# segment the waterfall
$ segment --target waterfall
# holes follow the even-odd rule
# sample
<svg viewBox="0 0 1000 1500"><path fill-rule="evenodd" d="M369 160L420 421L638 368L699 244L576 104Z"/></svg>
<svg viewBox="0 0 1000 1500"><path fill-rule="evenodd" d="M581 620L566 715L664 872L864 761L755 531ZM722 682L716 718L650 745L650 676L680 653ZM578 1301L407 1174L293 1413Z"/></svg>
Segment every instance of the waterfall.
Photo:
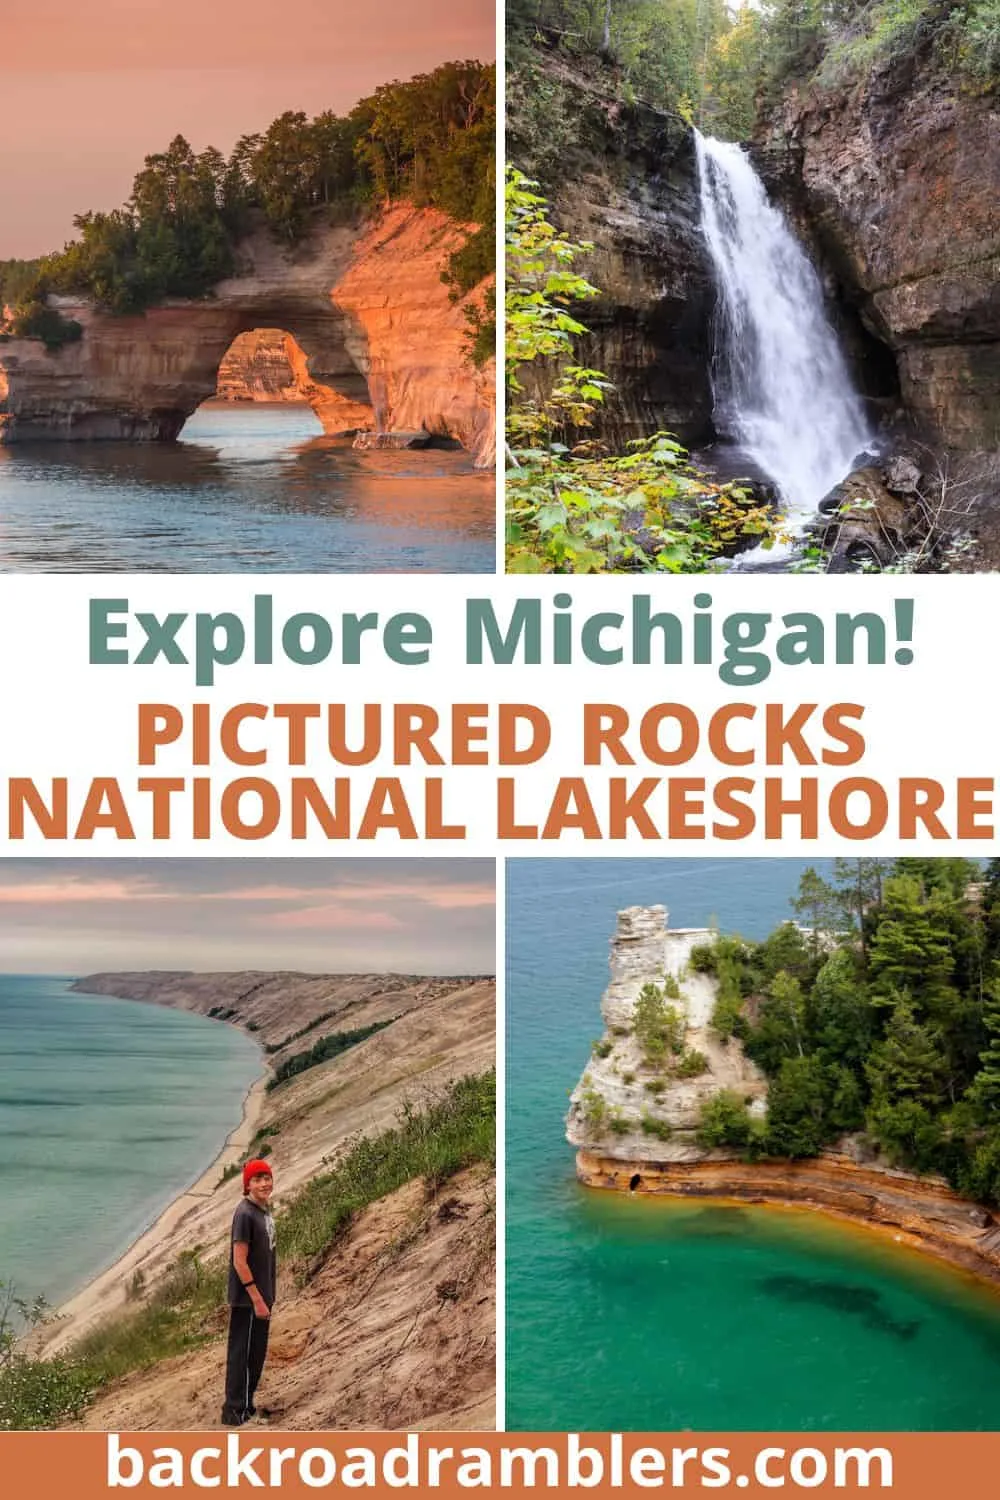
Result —
<svg viewBox="0 0 1000 1500"><path fill-rule="evenodd" d="M744 149L696 134L702 222L719 289L715 354L712 374L716 421L720 434L736 441L777 485L792 529L798 531L812 517L820 501L848 474L872 437L835 334L825 314L820 279L779 209L768 201L767 194Z"/></svg>

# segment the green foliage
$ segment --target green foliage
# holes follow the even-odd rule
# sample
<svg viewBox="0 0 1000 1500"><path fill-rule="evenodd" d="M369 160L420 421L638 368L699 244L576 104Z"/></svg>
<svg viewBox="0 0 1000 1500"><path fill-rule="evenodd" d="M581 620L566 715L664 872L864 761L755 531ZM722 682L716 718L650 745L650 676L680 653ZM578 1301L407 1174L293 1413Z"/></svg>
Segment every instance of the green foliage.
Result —
<svg viewBox="0 0 1000 1500"><path fill-rule="evenodd" d="M705 65L717 38L728 31L733 23L723 0L600 0L514 0L507 6L508 32L515 75L524 65L525 52L537 38L549 46L558 41L560 48L582 62L593 60L604 68L622 100L629 105L640 99L698 117L703 107Z"/></svg>
<svg viewBox="0 0 1000 1500"><path fill-rule="evenodd" d="M785 971L781 971L773 979L766 994L761 999L757 1020L745 1042L746 1052L770 1075L776 1075L787 1057L804 1057L806 1037L806 998L799 980Z"/></svg>
<svg viewBox="0 0 1000 1500"><path fill-rule="evenodd" d="M842 1062L857 1073L870 1049L874 1023L867 989L855 953L846 945L829 955L818 972L810 995L808 1011L808 1028L812 1044L822 1057Z"/></svg>
<svg viewBox="0 0 1000 1500"><path fill-rule="evenodd" d="M1000 1202L1000 1126L994 1125L991 1130L976 1142L959 1168L956 1184L960 1192L979 1200L994 1203Z"/></svg>
<svg viewBox="0 0 1000 1500"><path fill-rule="evenodd" d="M457 1081L442 1098L420 1110L409 1104L400 1110L396 1127L372 1138L361 1138L350 1145L327 1175L313 1179L276 1223L283 1254L305 1262L329 1247L360 1210L417 1177L436 1190L451 1176L473 1164L495 1162L495 1072L479 1075L471 1075Z"/></svg>
<svg viewBox="0 0 1000 1500"><path fill-rule="evenodd" d="M718 984L711 1022L713 1028L722 1041L727 1041L732 1037L743 1033L743 1010L745 998L740 966L733 956L720 953L716 959L715 972Z"/></svg>
<svg viewBox="0 0 1000 1500"><path fill-rule="evenodd" d="M785 922L775 929L753 954L750 970L754 987L759 988L770 984L780 972L789 975L802 984L808 984L815 972L818 959L811 943L793 922Z"/></svg>
<svg viewBox="0 0 1000 1500"><path fill-rule="evenodd" d="M29 1358L19 1346L20 1336L44 1320L48 1309L43 1298L30 1302L20 1297L10 1282L0 1282L0 1432L53 1426L65 1415L77 1416L92 1393L88 1375L72 1358L61 1357L47 1361Z"/></svg>
<svg viewBox="0 0 1000 1500"><path fill-rule="evenodd" d="M292 1055L281 1063L267 1083L267 1090L271 1091L284 1082L311 1068L331 1059L362 1042L393 1023L395 1018L353 1030L331 1033L319 1040L309 1049Z"/></svg>
<svg viewBox="0 0 1000 1500"><path fill-rule="evenodd" d="M704 1101L701 1107L697 1137L700 1144L707 1148L729 1146L741 1148L749 1145L754 1134L754 1122L749 1114L746 1102L741 1095L731 1090L721 1090Z"/></svg>
<svg viewBox="0 0 1000 1500"><path fill-rule="evenodd" d="M790 902L799 919L809 930L809 945L815 955L839 928L841 917L841 902L835 889L817 873L814 867L808 866L801 876L797 894Z"/></svg>
<svg viewBox="0 0 1000 1500"><path fill-rule="evenodd" d="M883 913L871 943L869 959L874 989L891 997L895 990L906 989L915 997L939 995L949 989L955 963L951 940L951 898L934 889L926 897L918 878L908 874L897 874L885 883Z"/></svg>
<svg viewBox="0 0 1000 1500"><path fill-rule="evenodd" d="M56 352L67 344L78 341L83 335L82 325L76 320L67 318L56 309L47 305L42 300L30 300L21 304L8 325L10 335L16 338L32 338L41 341L50 352Z"/></svg>
<svg viewBox="0 0 1000 1500"><path fill-rule="evenodd" d="M320 1025L333 1018L337 1014L336 1010L330 1010L322 1013L294 1032L290 1034L277 1043L267 1045L264 1050L268 1055L272 1055L282 1050L293 1042L299 1039ZM213 1015L213 1010L208 1013Z"/></svg>
<svg viewBox="0 0 1000 1500"><path fill-rule="evenodd" d="M597 73L599 91L616 99L619 112L641 100L673 111L707 133L735 140L752 140L761 113L793 88L840 89L877 69L906 59L929 44L941 77L954 77L959 87L986 93L1000 81L1000 0L773 0L729 6L717 0L612 0L605 10L605 0L515 0L508 6L512 110L521 136L549 177L574 138L572 110L557 79L546 77L535 61L541 48L568 53L588 79Z"/></svg>
<svg viewBox="0 0 1000 1500"><path fill-rule="evenodd" d="M691 971L698 973L717 974L720 945L718 939L716 942L696 945L691 949L688 960L688 966Z"/></svg>
<svg viewBox="0 0 1000 1500"><path fill-rule="evenodd" d="M895 996L883 1039L874 1046L866 1065L873 1107L876 1112L890 1107L899 1101L916 1102L933 1107L943 1099L945 1063L931 1030L917 1020L912 999L905 991Z"/></svg>
<svg viewBox="0 0 1000 1500"><path fill-rule="evenodd" d="M1000 1201L1000 861L985 872L970 860L906 857L893 862L845 861L837 868L832 886L809 875L798 900L800 911L816 925L808 906L821 910L824 938L818 946L788 922L759 944L726 937L694 950L690 966L726 984L745 1050L762 1068L770 1080L766 1134L748 1133L731 1099L709 1114L704 1140L777 1156L808 1157L845 1132L860 1131L893 1162L918 1172L942 1172L958 1190L994 1204Z"/></svg>
<svg viewBox="0 0 1000 1500"><path fill-rule="evenodd" d="M881 59L909 49L915 41L922 22L942 9L940 0L877 0L877 3L857 7L858 13L851 26L829 36L817 78L822 85L835 86L849 76L866 71Z"/></svg>
<svg viewBox="0 0 1000 1500"><path fill-rule="evenodd" d="M589 1078L585 1076L578 1103L579 1112L588 1131L596 1135L603 1134L608 1128L610 1117L609 1107L603 1096L593 1085Z"/></svg>
<svg viewBox="0 0 1000 1500"><path fill-rule="evenodd" d="M679 1078L691 1078L703 1075L710 1069L710 1061L705 1053L697 1049L690 1049L683 1052L675 1067L675 1076Z"/></svg>
<svg viewBox="0 0 1000 1500"><path fill-rule="evenodd" d="M328 111L311 120L302 112L286 111L261 134L241 137L228 160L213 147L198 153L178 134L163 153L147 156L126 205L110 212L87 212L74 221L79 237L59 252L34 263L0 263L0 291L15 309L15 336L42 338L52 349L80 335L78 325L60 324L44 303L50 292L86 296L110 311L132 314L169 297L202 297L237 269L239 241L261 221L282 241L294 244L318 222L337 220L364 202L402 199L440 209L467 229L467 239L452 256L445 274L457 298L493 271L495 255L495 69L473 62L452 62L405 82L385 84L342 119ZM484 324L473 329L473 340L487 339L488 309L479 308Z"/></svg>
<svg viewBox="0 0 1000 1500"><path fill-rule="evenodd" d="M716 37L705 58L703 81L705 122L715 136L738 141L747 140L752 136L757 116L757 95L766 60L767 22L764 13L754 6L745 5L732 17L732 24Z"/></svg>
<svg viewBox="0 0 1000 1500"><path fill-rule="evenodd" d="M682 1012L675 1006L667 1005L666 988L650 983L643 985L635 1004L633 1024L634 1034L642 1049L645 1062L650 1066L662 1065L668 1054L680 1055L684 1048L685 1022Z"/></svg>
<svg viewBox="0 0 1000 1500"><path fill-rule="evenodd" d="M643 1110L640 1121L640 1127L643 1134L665 1141L669 1140L672 1135L672 1129L668 1122L657 1118Z"/></svg>
<svg viewBox="0 0 1000 1500"><path fill-rule="evenodd" d="M545 200L533 191L534 184L510 167L506 187L506 349L507 431L511 461L507 477L507 570L514 573L677 572L703 571L746 536L768 542L779 533L774 517L738 484L719 486L696 471L671 435L662 431L632 443L626 455L608 455L575 442L575 434L587 428L610 387L602 373L577 363L574 339L587 330L574 313L579 303L598 294L572 267L588 246L561 235L548 220Z"/></svg>
<svg viewBox="0 0 1000 1500"><path fill-rule="evenodd" d="M36 283L41 264L39 259L31 260L9 259L0 261L0 324L4 306L15 307L28 301Z"/></svg>
<svg viewBox="0 0 1000 1500"><path fill-rule="evenodd" d="M986 88L994 86L1000 78L1000 0L980 0L963 7L956 7L951 13L953 21L961 28L959 48L960 62L969 76L978 84Z"/></svg>
<svg viewBox="0 0 1000 1500"><path fill-rule="evenodd" d="M0 1431L47 1429L80 1415L93 1394L88 1371L69 1359L35 1360L16 1353L0 1365Z"/></svg>
<svg viewBox="0 0 1000 1500"><path fill-rule="evenodd" d="M980 1067L968 1091L967 1096L984 1123L1000 1120L1000 976L996 976L985 988L982 1011L982 1022L987 1040L979 1058Z"/></svg>
<svg viewBox="0 0 1000 1500"><path fill-rule="evenodd" d="M827 1089L822 1064L817 1056L785 1057L769 1085L766 1144L769 1154L791 1158L812 1156L818 1153L826 1137L826 1115Z"/></svg>
<svg viewBox="0 0 1000 1500"><path fill-rule="evenodd" d="M592 1055L598 1058L603 1059L608 1057L612 1051L614 1044L612 1039L608 1038L596 1039L592 1044Z"/></svg>

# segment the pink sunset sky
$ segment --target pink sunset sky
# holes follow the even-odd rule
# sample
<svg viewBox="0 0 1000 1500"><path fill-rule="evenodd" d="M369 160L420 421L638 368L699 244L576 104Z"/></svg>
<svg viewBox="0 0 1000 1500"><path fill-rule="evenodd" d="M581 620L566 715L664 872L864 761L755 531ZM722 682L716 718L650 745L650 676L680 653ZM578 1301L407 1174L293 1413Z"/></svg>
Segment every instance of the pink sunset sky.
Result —
<svg viewBox="0 0 1000 1500"><path fill-rule="evenodd" d="M59 248L73 234L73 215L88 209L111 209L123 203L145 155L161 150L180 132L198 149L213 145L226 153L240 135L261 129L285 110L344 112L381 83L423 72L451 59L492 60L495 54L494 0L377 0L367 7L354 0L296 0L291 6L265 0L31 0L7 7L0 23L0 87L4 123L0 138L0 259L35 256Z"/></svg>
<svg viewBox="0 0 1000 1500"><path fill-rule="evenodd" d="M432 974L495 974L495 868L492 861L468 859L167 859L0 860L0 972L81 974L105 970L165 968L205 970L284 969L312 972L398 972Z"/></svg>

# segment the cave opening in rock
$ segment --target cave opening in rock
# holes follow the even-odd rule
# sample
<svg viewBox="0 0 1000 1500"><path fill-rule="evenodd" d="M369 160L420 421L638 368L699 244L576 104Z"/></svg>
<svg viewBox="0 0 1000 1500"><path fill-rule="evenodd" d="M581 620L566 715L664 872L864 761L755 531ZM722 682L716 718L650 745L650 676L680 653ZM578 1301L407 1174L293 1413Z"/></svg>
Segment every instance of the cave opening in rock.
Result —
<svg viewBox="0 0 1000 1500"><path fill-rule="evenodd" d="M630 1179L629 1188L630 1192L635 1192L640 1187L641 1181L641 1176L639 1173L635 1173Z"/></svg>
<svg viewBox="0 0 1000 1500"><path fill-rule="evenodd" d="M219 364L216 389L208 399L201 403L185 424L180 435L184 441L224 442L230 437L271 438L276 446L290 446L322 435L324 428L310 401L307 357L290 333L274 326L249 329L235 337Z"/></svg>
<svg viewBox="0 0 1000 1500"><path fill-rule="evenodd" d="M348 439L376 426L367 381L348 348L343 323L324 316L293 316L287 324L276 307L277 318L232 325L223 333L229 347L217 343L217 368L213 361L207 372L215 388L203 386L206 398L188 415L180 434L183 441L219 447L247 447L249 453L259 454L263 446L276 452L297 447L323 435Z"/></svg>

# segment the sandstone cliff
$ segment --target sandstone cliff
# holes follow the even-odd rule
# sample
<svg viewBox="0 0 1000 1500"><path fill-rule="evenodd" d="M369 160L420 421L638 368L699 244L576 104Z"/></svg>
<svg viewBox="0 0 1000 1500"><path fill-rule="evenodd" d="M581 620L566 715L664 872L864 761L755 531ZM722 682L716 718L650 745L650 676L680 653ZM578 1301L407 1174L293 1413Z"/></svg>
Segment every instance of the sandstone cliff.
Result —
<svg viewBox="0 0 1000 1500"><path fill-rule="evenodd" d="M380 1021L393 1023L332 1059L310 1067L267 1093L260 1085L225 1153L116 1264L33 1335L34 1351L55 1354L134 1301L137 1282L153 1289L184 1253L196 1250L208 1264L224 1258L239 1182L221 1179L224 1168L266 1137L275 1168L276 1208L319 1173L353 1140L394 1126L400 1106L436 1097L450 1080L493 1066L496 988L492 979L390 975L210 974L151 972L95 975L77 982L76 989L193 1011L245 1029L265 1048L268 1072L331 1032L359 1029ZM289 1428L429 1425L475 1427L493 1422L495 1336L494 1277L495 1224L492 1173L472 1168L434 1192L415 1181L365 1210L303 1283L285 1268L262 1399ZM204 1346L118 1382L88 1408L84 1425L195 1428L216 1423L225 1316L220 1309Z"/></svg>
<svg viewBox="0 0 1000 1500"><path fill-rule="evenodd" d="M750 1114L766 1113L767 1081L734 1039L722 1044L709 1025L715 994L715 981L686 967L692 948L713 936L705 930L666 930L663 906L621 911L611 947L611 980L601 1004L606 1030L571 1098L566 1137L577 1149L577 1175L585 1185L612 1190L726 1198L759 1203L793 1203L893 1231L896 1238L989 1278L1000 1280L1000 1227L987 1209L958 1197L941 1177L918 1177L871 1156L859 1140L849 1137L811 1160L748 1162L727 1148L706 1148L696 1140L701 1103L722 1089L734 1090L750 1101ZM677 1070L650 1067L635 1036L635 1003L644 984L662 985L666 975L677 979L685 1024L684 1047L702 1052L707 1069L694 1078L677 1077Z"/></svg>
<svg viewBox="0 0 1000 1500"><path fill-rule="evenodd" d="M631 1161L696 1161L721 1154L706 1151L695 1141L702 1103L722 1088L734 1088L755 1101L755 1112L762 1115L767 1091L766 1079L737 1045L720 1043L710 1025L716 987L710 977L687 970L692 948L713 940L708 929L667 930L665 907L633 907L620 912L611 948L611 979L600 1006L607 1031L572 1096L566 1132L572 1144L591 1150L607 1145L609 1155ZM680 1079L667 1067L648 1064L634 1030L636 1002L644 984L662 985L667 975L679 983L680 997L671 1002L684 1015L684 1048L701 1053L708 1062L704 1073ZM595 1093L608 1110L601 1125L595 1125L593 1108L587 1109Z"/></svg>
<svg viewBox="0 0 1000 1500"><path fill-rule="evenodd" d="M477 370L467 357L465 310L485 294L482 286L453 304L440 277L449 257L465 238L463 230L439 211L396 205L373 221L327 227L290 251L262 231L241 244L241 273L217 285L211 298L165 303L136 316L116 316L66 298L54 299L63 312L83 325L83 338L51 354L36 340L0 342L0 443L60 439L174 439L190 414L216 391L220 366L235 338L254 329L280 329L291 336L295 382L328 433L418 431L463 444L483 467L494 461L493 369Z"/></svg>
<svg viewBox="0 0 1000 1500"><path fill-rule="evenodd" d="M257 329L238 336L225 355L219 367L216 394L219 399L236 402L302 402L305 398L300 394L292 368L290 347L295 341L280 329Z"/></svg>

